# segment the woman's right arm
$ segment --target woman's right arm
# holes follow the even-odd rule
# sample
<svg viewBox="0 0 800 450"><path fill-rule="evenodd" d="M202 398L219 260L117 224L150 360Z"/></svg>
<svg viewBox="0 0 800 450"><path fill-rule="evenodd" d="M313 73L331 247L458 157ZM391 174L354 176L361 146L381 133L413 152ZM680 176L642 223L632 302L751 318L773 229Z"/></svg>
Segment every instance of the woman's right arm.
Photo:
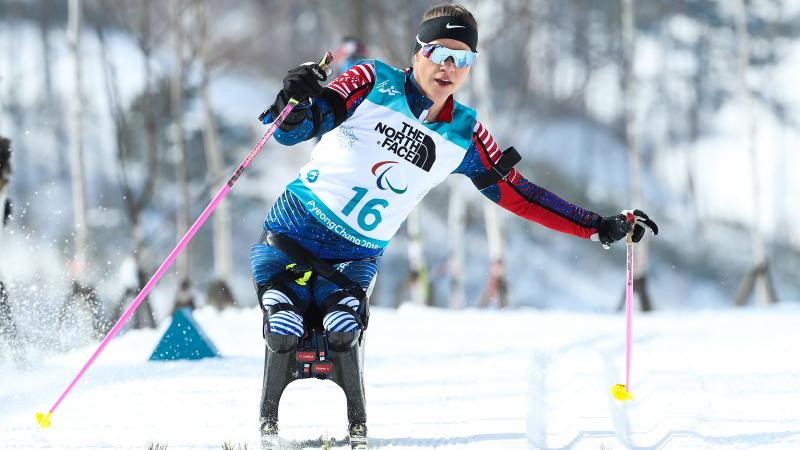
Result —
<svg viewBox="0 0 800 450"><path fill-rule="evenodd" d="M321 136L336 127L350 117L372 89L375 80L374 63L367 61L354 66L329 83L311 103L305 102L298 104L295 108L305 112L290 128L283 125L273 134L277 141L284 145L293 145L312 138ZM271 111L263 118L263 123L268 124L274 119Z"/></svg>

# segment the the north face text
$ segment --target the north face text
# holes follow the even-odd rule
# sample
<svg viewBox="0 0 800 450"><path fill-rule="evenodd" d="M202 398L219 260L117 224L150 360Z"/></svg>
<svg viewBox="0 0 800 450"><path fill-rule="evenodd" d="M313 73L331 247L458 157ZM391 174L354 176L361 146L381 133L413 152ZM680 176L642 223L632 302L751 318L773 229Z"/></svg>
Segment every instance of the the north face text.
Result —
<svg viewBox="0 0 800 450"><path fill-rule="evenodd" d="M379 122L374 129L384 136L383 142L377 142L383 147L427 172L429 172L436 159L435 143L431 137L405 122L402 123L402 128L398 130L392 127Z"/></svg>

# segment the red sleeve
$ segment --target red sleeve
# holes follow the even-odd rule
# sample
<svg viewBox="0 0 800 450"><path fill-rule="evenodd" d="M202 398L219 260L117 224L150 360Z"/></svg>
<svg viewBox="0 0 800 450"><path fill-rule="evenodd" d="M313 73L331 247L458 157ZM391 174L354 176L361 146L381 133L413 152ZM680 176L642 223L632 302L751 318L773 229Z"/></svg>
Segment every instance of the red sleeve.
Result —
<svg viewBox="0 0 800 450"><path fill-rule="evenodd" d="M368 94L374 84L375 78L375 71L373 63L364 63L353 66L330 82L327 86L338 94L344 101L349 117L353 111Z"/></svg>
<svg viewBox="0 0 800 450"><path fill-rule="evenodd" d="M595 213L579 207L532 183L523 177L516 169L512 169L504 180L499 180L495 185L485 189L483 193L502 207L522 217L558 231L589 239L592 234L597 232L600 216ZM488 170L499 160L502 154L491 134L480 122L476 122L473 135L473 146L477 151L483 171ZM476 177L480 173L468 174Z"/></svg>

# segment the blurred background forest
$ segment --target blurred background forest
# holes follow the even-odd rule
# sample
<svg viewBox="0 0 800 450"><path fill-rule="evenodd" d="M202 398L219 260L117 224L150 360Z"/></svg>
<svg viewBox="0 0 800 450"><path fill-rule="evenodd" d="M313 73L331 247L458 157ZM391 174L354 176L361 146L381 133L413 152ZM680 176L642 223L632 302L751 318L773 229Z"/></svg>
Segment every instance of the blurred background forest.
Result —
<svg viewBox="0 0 800 450"><path fill-rule="evenodd" d="M0 235L0 328L4 337L52 348L96 338L116 319L266 129L256 118L273 101L286 70L336 49L346 35L363 40L367 55L401 67L410 64L417 24L432 1L325 0L0 0L0 135L10 141L10 161L3 161L0 201L8 216ZM660 224L662 234L637 247L637 285L642 309L698 309L800 301L800 181L792 172L800 168L800 91L796 86L800 65L800 0L492 0L463 2L479 20L481 58L456 99L475 108L502 148L514 145L523 155L520 171L534 182L586 208L608 216L631 206L643 209ZM466 178L455 176L427 196L387 250L372 303L390 308L409 300L444 307L527 307L617 312L624 289L624 244L605 251L600 245L556 233L513 216L484 199ZM133 319L132 327L155 327L177 304L256 305L249 269L249 248L260 236L262 219L276 197L310 155L310 142L290 148L270 142Z"/></svg>

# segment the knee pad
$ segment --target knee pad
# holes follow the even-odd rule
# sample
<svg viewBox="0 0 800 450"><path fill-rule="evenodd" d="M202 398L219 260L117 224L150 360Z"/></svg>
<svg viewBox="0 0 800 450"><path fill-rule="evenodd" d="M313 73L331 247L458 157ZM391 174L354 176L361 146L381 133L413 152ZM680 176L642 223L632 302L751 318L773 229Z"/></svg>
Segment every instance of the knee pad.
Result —
<svg viewBox="0 0 800 450"><path fill-rule="evenodd" d="M295 350L298 346L298 337L294 335L283 335L266 332L266 342L270 351L278 353L284 353Z"/></svg>
<svg viewBox="0 0 800 450"><path fill-rule="evenodd" d="M332 351L344 352L355 346L360 340L362 333L360 329L353 332L328 332L327 334L329 346Z"/></svg>

